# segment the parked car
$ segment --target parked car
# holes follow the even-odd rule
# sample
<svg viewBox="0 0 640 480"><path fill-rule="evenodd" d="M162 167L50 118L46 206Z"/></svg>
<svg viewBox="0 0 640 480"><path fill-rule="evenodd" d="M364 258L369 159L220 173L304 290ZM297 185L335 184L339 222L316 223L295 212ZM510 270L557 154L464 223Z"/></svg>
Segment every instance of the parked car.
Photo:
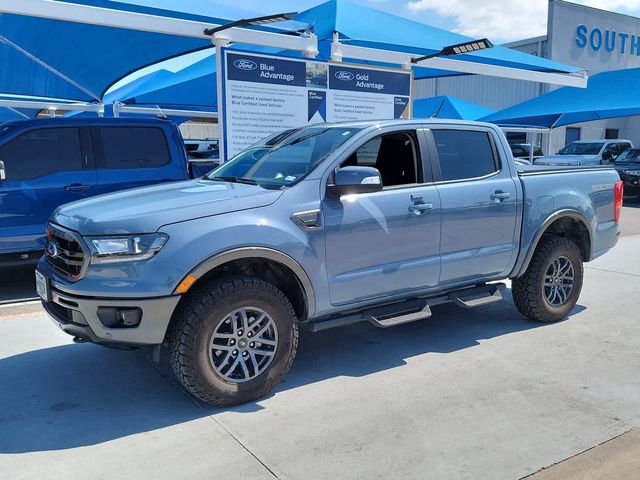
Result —
<svg viewBox="0 0 640 480"><path fill-rule="evenodd" d="M606 165L613 163L620 153L629 148L633 148L633 143L628 140L617 139L615 140L583 140L572 142L559 151L556 156L545 156L534 162L537 165L576 166L583 166Z"/></svg>
<svg viewBox="0 0 640 480"><path fill-rule="evenodd" d="M624 184L624 193L629 195L638 196L640 195L640 149L633 148L625 151L616 159L614 166Z"/></svg>
<svg viewBox="0 0 640 480"><path fill-rule="evenodd" d="M54 209L63 204L88 197L123 189L188 178L186 158L180 132L171 121L154 119L57 118L28 120L3 123L0 128L0 265L9 266L37 260L44 250L46 223Z"/></svg>
<svg viewBox="0 0 640 480"><path fill-rule="evenodd" d="M535 161L539 158L543 157L543 153L539 145L533 146L533 155L532 152L532 145L528 143L509 143L513 157L517 160L523 160L530 164L533 163L531 160Z"/></svg>
<svg viewBox="0 0 640 480"><path fill-rule="evenodd" d="M519 311L532 320L551 323L565 318L577 303L583 280L583 264L600 256L617 244L622 200L622 183L614 169L516 167L504 134L494 125L472 122L428 119L313 125L292 131L262 155L243 152L201 179L136 189L62 206L50 218L47 249L36 270L37 289L55 324L78 340L114 346L153 346L156 359L166 344L175 376L195 396L214 405L231 405L260 398L281 381L295 358L301 324L314 331L364 321L383 328L430 317L434 306L450 302L467 309L502 300L501 288L492 282L512 278L512 296Z"/></svg>
<svg viewBox="0 0 640 480"><path fill-rule="evenodd" d="M209 158L213 154L217 154L219 149L218 143L218 139L205 139L201 140L189 139L185 139L184 142L187 153L191 158Z"/></svg>

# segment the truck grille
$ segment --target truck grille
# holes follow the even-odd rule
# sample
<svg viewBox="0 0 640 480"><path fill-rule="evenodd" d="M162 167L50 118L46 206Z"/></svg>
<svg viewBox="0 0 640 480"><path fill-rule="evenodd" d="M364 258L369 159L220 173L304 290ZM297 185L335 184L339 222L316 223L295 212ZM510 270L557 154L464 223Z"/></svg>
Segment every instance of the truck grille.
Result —
<svg viewBox="0 0 640 480"><path fill-rule="evenodd" d="M54 269L70 280L75 281L80 279L84 274L87 257L77 236L72 232L62 229L58 226L50 225L47 231L47 244L45 250L45 258Z"/></svg>

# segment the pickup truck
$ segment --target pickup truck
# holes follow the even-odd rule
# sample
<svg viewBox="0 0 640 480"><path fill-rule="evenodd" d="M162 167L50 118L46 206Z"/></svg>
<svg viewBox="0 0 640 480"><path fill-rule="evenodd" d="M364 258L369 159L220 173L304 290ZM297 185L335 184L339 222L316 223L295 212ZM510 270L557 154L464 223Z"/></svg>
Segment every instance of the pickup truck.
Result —
<svg viewBox="0 0 640 480"><path fill-rule="evenodd" d="M571 142L563 148L555 155L542 157L533 162L537 165L572 166L587 166L608 165L612 164L621 153L626 150L633 147L633 143L628 140L616 139L614 140L583 140Z"/></svg>
<svg viewBox="0 0 640 480"><path fill-rule="evenodd" d="M0 266L8 266L37 261L44 249L46 224L49 217L56 207L75 200L123 189L189 178L184 144L177 126L170 121L154 119L109 119L97 118L76 118L36 119L8 122L0 125Z"/></svg>
<svg viewBox="0 0 640 480"><path fill-rule="evenodd" d="M583 264L609 251L618 241L623 186L612 167L547 169L534 166L516 167L504 134L496 126L482 123L430 119L324 124L302 127L269 144L257 155L239 154L201 179L130 190L64 205L53 212L48 229L48 246L36 269L36 285L43 305L57 326L80 342L87 341L118 347L150 346L155 360L167 351L174 373L188 392L213 405L233 405L262 397L284 378L297 352L299 328L304 325L313 331L364 321L383 328L431 317L433 308L448 301L467 309L502 300L499 280L512 279L511 291L516 307L532 321L555 322L565 318L577 303L583 280Z"/></svg>

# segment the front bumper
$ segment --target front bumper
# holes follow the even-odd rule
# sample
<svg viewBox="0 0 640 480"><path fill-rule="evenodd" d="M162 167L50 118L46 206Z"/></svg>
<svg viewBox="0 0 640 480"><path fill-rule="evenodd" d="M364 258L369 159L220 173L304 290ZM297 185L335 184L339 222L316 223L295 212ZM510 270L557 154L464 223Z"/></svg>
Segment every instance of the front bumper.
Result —
<svg viewBox="0 0 640 480"><path fill-rule="evenodd" d="M51 280L51 272L39 270L47 279L48 285L48 298L42 301L43 307L57 326L67 334L96 343L111 345L127 345L131 346L156 345L163 342L173 312L180 299L179 295L155 298L144 298L138 299L124 298L120 299L112 298L88 297L73 295L56 288L56 282ZM98 316L98 308L138 308L143 312L138 325L133 327L124 327L110 328L105 326Z"/></svg>

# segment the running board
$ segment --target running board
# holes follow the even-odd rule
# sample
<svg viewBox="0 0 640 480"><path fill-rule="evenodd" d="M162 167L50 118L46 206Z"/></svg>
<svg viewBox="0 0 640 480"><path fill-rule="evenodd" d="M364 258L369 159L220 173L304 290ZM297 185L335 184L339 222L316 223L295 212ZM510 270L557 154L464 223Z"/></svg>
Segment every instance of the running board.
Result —
<svg viewBox="0 0 640 480"><path fill-rule="evenodd" d="M425 304L423 308L417 312L407 313L400 315L393 316L393 314L386 314L383 312L378 313L373 311L368 317L368 321L374 325L381 328L386 328L398 325L428 318L432 316L431 310L428 304Z"/></svg>
<svg viewBox="0 0 640 480"><path fill-rule="evenodd" d="M449 296L452 302L459 307L470 309L502 301L503 297L500 291L500 287L505 287L505 284L500 283L498 284L488 284L450 293Z"/></svg>
<svg viewBox="0 0 640 480"><path fill-rule="evenodd" d="M310 331L317 332L336 327L344 326L366 321L380 328L386 328L432 317L431 307L451 302L463 308L473 308L503 300L500 289L506 286L502 283L496 284L484 284L459 290L428 297L420 297L352 312L346 315L314 321L309 325Z"/></svg>

